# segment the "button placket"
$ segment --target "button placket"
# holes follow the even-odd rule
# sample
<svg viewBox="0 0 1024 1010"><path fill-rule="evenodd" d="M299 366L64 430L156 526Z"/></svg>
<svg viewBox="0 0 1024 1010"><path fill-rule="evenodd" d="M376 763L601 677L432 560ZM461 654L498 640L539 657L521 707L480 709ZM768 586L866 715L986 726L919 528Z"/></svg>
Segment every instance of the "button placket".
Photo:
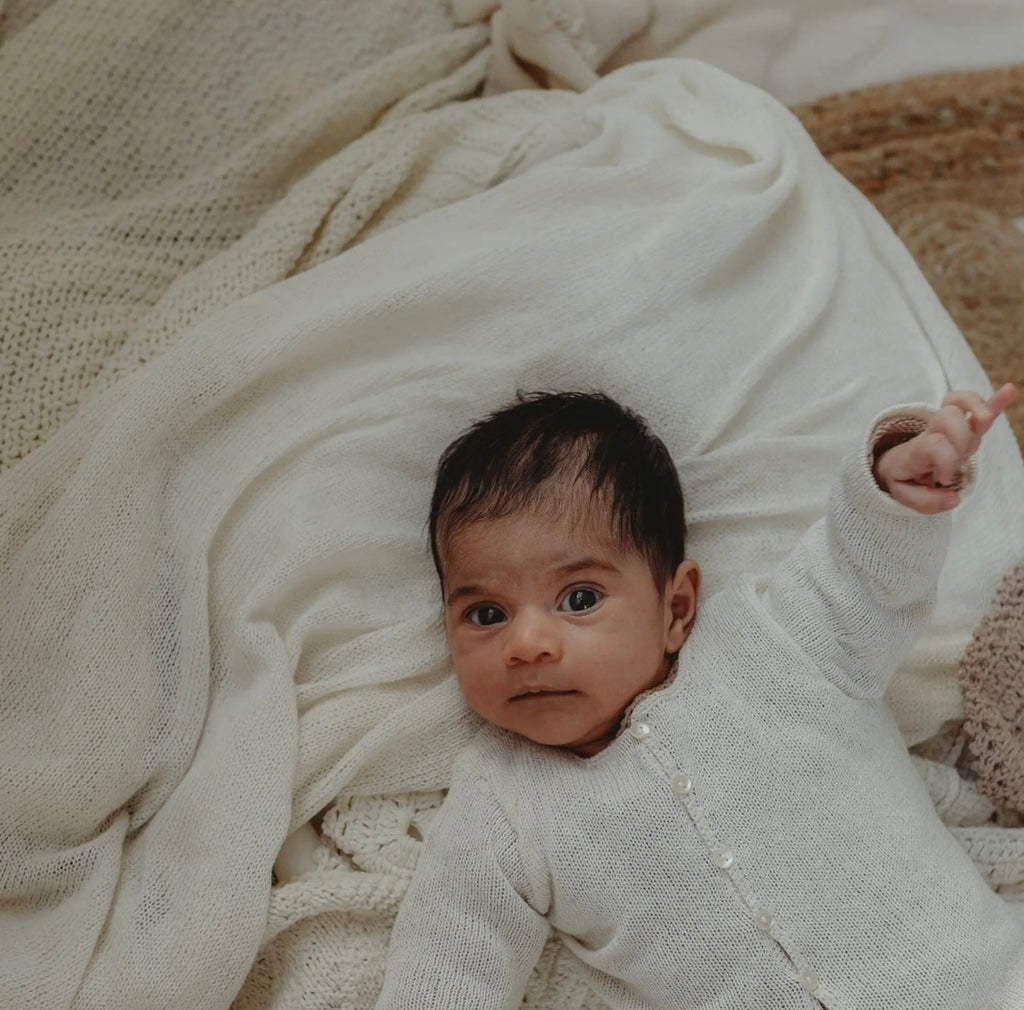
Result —
<svg viewBox="0 0 1024 1010"><path fill-rule="evenodd" d="M774 928L776 923L774 914L767 908L761 907L756 910L754 918L756 925L761 932L770 935Z"/></svg>
<svg viewBox="0 0 1024 1010"><path fill-rule="evenodd" d="M689 815L703 840L713 865L730 879L740 898L749 911L756 929L771 943L778 948L796 976L797 982L809 996L814 996L821 988L820 978L812 967L802 961L772 909L760 903L748 882L733 847L719 837L710 823L695 791L695 784L690 775L677 767L673 772L670 765L665 771L672 791ZM647 739L650 735L650 727L643 723L629 729L637 739Z"/></svg>
<svg viewBox="0 0 1024 1010"><path fill-rule="evenodd" d="M648 739L652 732L649 724L643 721L630 725L629 732L634 738L640 741Z"/></svg>
<svg viewBox="0 0 1024 1010"><path fill-rule="evenodd" d="M687 801L693 795L694 787L692 778L680 769L671 774L669 780L673 792L680 800L684 801L682 805L688 808L695 820L715 866L724 871L732 870L736 863L736 853L729 845L721 843L715 844L708 832L708 826L704 818L700 817L694 807Z"/></svg>
<svg viewBox="0 0 1024 1010"><path fill-rule="evenodd" d="M691 795L693 791L693 783L691 778L683 772L677 772L672 775L670 780L672 789L675 795L682 798Z"/></svg>
<svg viewBox="0 0 1024 1010"><path fill-rule="evenodd" d="M804 966L800 971L798 977L799 983L804 990L810 994L816 993L820 986L820 978L811 966Z"/></svg>

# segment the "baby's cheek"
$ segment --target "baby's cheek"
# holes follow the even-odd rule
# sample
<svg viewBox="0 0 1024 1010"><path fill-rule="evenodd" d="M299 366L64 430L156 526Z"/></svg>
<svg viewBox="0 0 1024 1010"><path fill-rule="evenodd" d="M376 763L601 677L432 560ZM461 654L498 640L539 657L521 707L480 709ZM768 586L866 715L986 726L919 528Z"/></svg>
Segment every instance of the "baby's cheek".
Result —
<svg viewBox="0 0 1024 1010"><path fill-rule="evenodd" d="M477 708L479 704L484 704L493 693L491 680L475 657L464 650L452 650L452 659L457 681L463 695L472 707Z"/></svg>

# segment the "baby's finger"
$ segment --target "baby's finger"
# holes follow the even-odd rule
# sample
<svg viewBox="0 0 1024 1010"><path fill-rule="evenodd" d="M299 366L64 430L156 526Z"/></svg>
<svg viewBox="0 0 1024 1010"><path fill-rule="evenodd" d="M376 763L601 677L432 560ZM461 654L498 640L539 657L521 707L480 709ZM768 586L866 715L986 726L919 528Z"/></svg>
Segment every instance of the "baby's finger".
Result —
<svg viewBox="0 0 1024 1010"><path fill-rule="evenodd" d="M931 436L935 436L944 441L960 455L961 461L965 461L977 450L981 436L974 428L971 420L973 416L961 402L970 404L976 409L984 409L984 402L979 398L975 401L966 398L960 402L947 402L930 418L923 434L928 436L924 443L932 446ZM976 394L969 394L972 398Z"/></svg>
<svg viewBox="0 0 1024 1010"><path fill-rule="evenodd" d="M898 483L892 486L889 493L896 501L924 515L934 515L954 509L959 504L959 496L956 491L945 488L931 488L920 484L910 483Z"/></svg>
<svg viewBox="0 0 1024 1010"><path fill-rule="evenodd" d="M967 413L969 422L979 441L998 417L1015 399L1017 391L1013 383L1005 383L987 400L973 391L952 391L943 399L943 406L955 406Z"/></svg>
<svg viewBox="0 0 1024 1010"><path fill-rule="evenodd" d="M988 407L992 413L992 422L1005 411L1008 406L1015 400L1017 393L1017 388L1012 382L1007 382L1000 387L987 402Z"/></svg>
<svg viewBox="0 0 1024 1010"><path fill-rule="evenodd" d="M968 456L941 431L925 432L915 440L913 462L914 467L919 475L918 482L927 485L927 477L929 474L936 486L949 486L957 481Z"/></svg>
<svg viewBox="0 0 1024 1010"><path fill-rule="evenodd" d="M940 412L955 417L959 413L962 425L969 433L968 440L954 439L955 445L967 456L971 456L977 451L982 436L995 419L987 400L976 392L955 390L950 392L943 400L943 406Z"/></svg>
<svg viewBox="0 0 1024 1010"><path fill-rule="evenodd" d="M942 406L955 405L965 412L975 414L988 409L988 401L979 393L967 390L952 390L943 398Z"/></svg>

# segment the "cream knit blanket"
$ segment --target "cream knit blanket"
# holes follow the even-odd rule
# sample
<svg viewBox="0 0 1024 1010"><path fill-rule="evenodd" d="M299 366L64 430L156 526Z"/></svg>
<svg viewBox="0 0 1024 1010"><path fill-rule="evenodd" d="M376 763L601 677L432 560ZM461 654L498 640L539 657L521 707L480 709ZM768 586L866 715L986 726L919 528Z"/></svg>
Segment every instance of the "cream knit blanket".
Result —
<svg viewBox="0 0 1024 1010"><path fill-rule="evenodd" d="M9 1L0 10L0 471L30 452L72 416L88 391L96 393L174 344L195 322L243 297L308 268L385 228L479 191L503 177L545 125L558 98L520 93L498 101L463 103L483 81L490 53L484 27L455 27L441 4L415 0L296 0L285 5L267 0L228 0L203 5L177 0Z"/></svg>
<svg viewBox="0 0 1024 1010"><path fill-rule="evenodd" d="M900 244L868 205L827 166L794 119L769 97L699 63L630 67L583 96L545 95L544 116L565 112L530 168L495 189L390 229L294 278L238 301L264 264L258 244L205 261L209 291L202 320L153 360L90 396L73 422L0 476L0 758L0 1007L211 1007L239 1006L372 1006L390 916L402 893L415 840L445 785L453 755L473 730L448 674L423 528L434 460L455 431L520 387L601 387L635 405L667 438L687 487L693 551L714 585L737 571L765 572L821 510L833 464L864 421L889 402L938 399L947 384L986 387L985 377ZM1009 561L1024 557L1024 472L1005 423L986 440L977 490L961 512L931 631L899 672L891 700L910 742L960 714L955 665ZM286 833L331 804L324 828L338 843L317 872L269 892L271 866ZM71 245L65 282L133 241L125 220L96 222L81 202L82 247ZM531 995L534 1006L588 1005L552 946ZM500 176L531 141L540 118L517 104L483 176ZM173 289L120 346L154 348L183 321ZM422 167L434 166L428 131L413 116L390 136ZM272 174L295 170L294 188L313 198L312 175L282 156ZM287 215L275 209L252 226L276 238L288 231ZM235 180L265 170L257 148L237 156ZM468 132L497 124L495 113L476 110ZM197 196L172 172L163 192ZM306 262L296 237L288 269ZM236 287L240 264L257 271ZM142 60L152 36L135 39Z"/></svg>

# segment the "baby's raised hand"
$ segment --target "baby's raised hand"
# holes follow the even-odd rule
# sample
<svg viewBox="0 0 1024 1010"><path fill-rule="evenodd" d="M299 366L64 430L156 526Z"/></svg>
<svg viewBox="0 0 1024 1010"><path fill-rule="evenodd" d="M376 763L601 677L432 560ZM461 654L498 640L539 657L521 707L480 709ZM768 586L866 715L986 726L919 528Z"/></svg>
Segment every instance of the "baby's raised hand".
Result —
<svg viewBox="0 0 1024 1010"><path fill-rule="evenodd" d="M1007 382L987 400L975 392L953 391L946 396L940 409L932 416L924 430L912 438L885 451L875 460L874 473L879 486L899 502L923 514L937 514L955 507L959 501L959 494L953 487L967 462L977 449L982 437L1016 396L1016 386Z"/></svg>

